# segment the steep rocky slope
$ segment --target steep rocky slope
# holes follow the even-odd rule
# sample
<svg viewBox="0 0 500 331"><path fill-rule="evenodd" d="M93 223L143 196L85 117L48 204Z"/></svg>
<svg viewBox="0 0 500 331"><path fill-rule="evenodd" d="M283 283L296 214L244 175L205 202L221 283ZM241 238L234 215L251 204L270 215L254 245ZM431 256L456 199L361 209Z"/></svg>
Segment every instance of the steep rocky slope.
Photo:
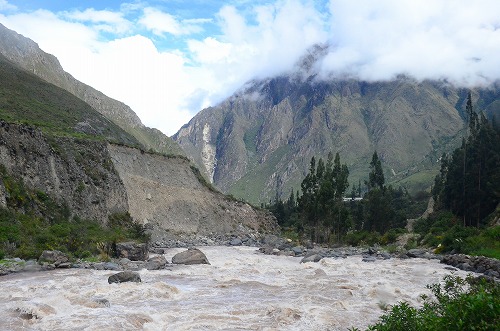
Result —
<svg viewBox="0 0 500 331"><path fill-rule="evenodd" d="M109 215L126 212L128 208L128 201L127 192L110 159L106 142L60 137L48 137L39 130L27 125L12 124L1 120L0 125L0 164L5 167L7 173L22 181L27 187L46 193L60 203L66 204L71 213L83 219L97 219L103 223L107 221Z"/></svg>
<svg viewBox="0 0 500 331"><path fill-rule="evenodd" d="M41 50L36 43L29 39L22 36L0 24L0 54L2 54L8 59L17 64L24 69L34 74L48 82L66 90L87 103L103 115L134 136L147 149L152 149L158 152L169 154L177 154L182 155L183 153L177 144L158 130L144 126L137 115L126 105L118 101L108 97L102 93L87 85L82 83L64 71L56 57Z"/></svg>
<svg viewBox="0 0 500 331"><path fill-rule="evenodd" d="M154 230L155 239L170 238L178 234L185 236L204 236L208 237L237 235L242 236L251 233L261 233L274 232L276 227L274 218L267 212L258 210L245 203L239 202L229 198L203 184L196 175L196 170L187 159L180 157L167 157L160 155L144 153L136 149L122 146L110 145L108 150L114 165L126 189L128 198L130 215L136 220Z"/></svg>
<svg viewBox="0 0 500 331"><path fill-rule="evenodd" d="M463 112L467 90L455 88L445 83L427 81L421 82L405 77L386 82L364 82L353 80L316 80L313 74L306 80L296 74L252 83L217 106L203 110L177 132L174 138L220 190L254 202L265 202L274 196L276 191L285 199L293 186L295 190L300 188L300 182L306 173L312 156L325 158L329 151L340 153L342 162L347 162L351 174L350 182L355 183L366 178L371 156L376 149L382 159L388 181L414 190L428 188L439 165L438 160L442 153L449 150L460 142L464 125ZM500 96L500 88L473 90L474 102L483 109L493 109Z"/></svg>
<svg viewBox="0 0 500 331"><path fill-rule="evenodd" d="M134 148L110 144L106 142L68 137L49 137L33 127L0 121L0 164L4 166L8 174L22 181L27 187L46 193L59 202L66 205L70 213L83 219L96 219L105 224L111 214L128 212L134 220L142 224L147 224L153 238L157 240L194 236L221 237L239 236L252 234L257 237L265 233L274 233L277 229L276 221L269 213L255 209L247 204L232 200L200 183L195 171L189 161L182 157L168 157L157 154L150 154ZM6 189L0 179L0 201L5 201Z"/></svg>

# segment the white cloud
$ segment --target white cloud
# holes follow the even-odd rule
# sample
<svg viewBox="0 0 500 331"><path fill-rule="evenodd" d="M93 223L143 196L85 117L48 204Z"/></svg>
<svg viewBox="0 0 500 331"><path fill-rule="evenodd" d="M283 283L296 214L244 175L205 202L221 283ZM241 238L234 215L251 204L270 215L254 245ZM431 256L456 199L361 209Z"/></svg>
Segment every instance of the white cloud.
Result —
<svg viewBox="0 0 500 331"><path fill-rule="evenodd" d="M16 6L9 3L5 0L0 0L0 10L3 11L13 11L17 9L17 7Z"/></svg>
<svg viewBox="0 0 500 331"><path fill-rule="evenodd" d="M407 0L393 1L383 0L375 2L357 0L347 1L332 0L330 4L331 18L331 38L332 48L322 64L321 71L327 78L332 74L338 76L352 76L368 80L385 80L390 79L401 73L413 76L418 79L447 79L457 84L465 85L488 84L500 78L500 67L496 65L500 47L500 2L492 0L477 1L473 2L445 0L439 1L430 0L412 1Z"/></svg>
<svg viewBox="0 0 500 331"><path fill-rule="evenodd" d="M121 34L129 32L133 23L124 18L122 13L105 10L96 10L92 8L89 8L83 11L75 10L68 12L63 13L64 17L73 20L83 22L98 23L95 26L104 31L109 32L113 32Z"/></svg>
<svg viewBox="0 0 500 331"><path fill-rule="evenodd" d="M255 78L265 78L291 71L298 60L313 44L329 42L332 46L318 69L324 78L348 76L369 80L388 80L403 72L418 79L447 79L463 85L486 83L500 78L498 55L500 51L500 2L495 0L462 1L446 0L393 1L331 0L325 8L312 0L279 0L265 5L254 5L254 1L243 5L221 7L218 13L200 18L183 19L139 2L122 4L119 11L89 9L57 13L41 10L25 13L0 14L0 22L39 43L42 49L57 56L64 68L78 79L131 106L146 125L158 128L168 134L173 134L201 108L212 105L230 95L248 81ZM152 39L138 33L144 32L143 26L157 36L172 35L185 42L187 49L166 51L156 43L167 38ZM202 27L219 27L219 31L208 38L196 34ZM115 38L109 41L101 35L103 31L116 33ZM8 2L0 0L0 9Z"/></svg>
<svg viewBox="0 0 500 331"><path fill-rule="evenodd" d="M155 8L149 7L145 8L144 7L143 16L139 19L139 23L143 25L148 29L152 31L156 35L163 36L165 32L176 36L200 32L201 30L197 22L193 21L183 22L179 22L175 17L168 13L163 12Z"/></svg>
<svg viewBox="0 0 500 331"><path fill-rule="evenodd" d="M314 44L322 42L326 39L327 35L324 24L323 15L314 7L314 2L290 0L280 1L271 5L253 7L249 18L232 6L223 6L218 14L218 23L221 28L222 34L218 39L212 38L207 38L202 41L192 40L188 43L189 49L192 57L199 66L198 74L203 76L203 84L200 88L206 92L205 103L213 104L232 93L246 82L254 78L264 78L290 71L299 57L303 55L306 50Z"/></svg>

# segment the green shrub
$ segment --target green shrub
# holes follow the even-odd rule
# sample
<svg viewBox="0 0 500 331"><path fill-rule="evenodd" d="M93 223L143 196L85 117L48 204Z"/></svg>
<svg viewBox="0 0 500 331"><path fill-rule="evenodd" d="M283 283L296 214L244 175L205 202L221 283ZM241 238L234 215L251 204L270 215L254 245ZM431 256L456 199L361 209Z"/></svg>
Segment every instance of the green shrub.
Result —
<svg viewBox="0 0 500 331"><path fill-rule="evenodd" d="M407 302L402 302L392 307L388 313L381 316L376 324L369 326L367 330L374 331L430 331L439 330L456 331L460 330L497 331L500 324L500 283L484 278L476 278L470 275L464 279L456 276L448 275L443 279L443 283L430 285L427 287L432 291L433 297L422 296L424 303L420 309L412 307Z"/></svg>
<svg viewBox="0 0 500 331"><path fill-rule="evenodd" d="M378 232L358 231L354 231L349 233L344 237L344 239L345 243L350 244L348 245L355 246L366 245L371 246L381 242L381 237L379 233Z"/></svg>
<svg viewBox="0 0 500 331"><path fill-rule="evenodd" d="M383 246L384 245L390 244L396 242L399 236L400 235L407 232L405 229L397 228L393 228L395 229L391 229L388 231L381 237L380 242Z"/></svg>

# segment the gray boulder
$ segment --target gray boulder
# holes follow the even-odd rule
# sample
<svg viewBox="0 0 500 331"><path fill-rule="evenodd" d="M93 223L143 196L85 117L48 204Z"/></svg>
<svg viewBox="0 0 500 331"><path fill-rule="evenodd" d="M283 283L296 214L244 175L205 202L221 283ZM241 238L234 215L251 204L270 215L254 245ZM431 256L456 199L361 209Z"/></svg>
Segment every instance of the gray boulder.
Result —
<svg viewBox="0 0 500 331"><path fill-rule="evenodd" d="M108 282L109 284L113 283L134 282L141 282L141 280L140 276L137 272L129 271L125 271L112 275L108 278Z"/></svg>
<svg viewBox="0 0 500 331"><path fill-rule="evenodd" d="M372 256L366 256L362 258L362 262L374 262L378 259L376 257Z"/></svg>
<svg viewBox="0 0 500 331"><path fill-rule="evenodd" d="M190 248L186 251L184 251L177 254L173 256L172 261L173 264L183 264L187 265L198 264L210 264L207 258L203 252L196 248Z"/></svg>
<svg viewBox="0 0 500 331"><path fill-rule="evenodd" d="M426 255L427 251L422 249L411 249L407 252L407 256L411 257L412 258L424 258Z"/></svg>
<svg viewBox="0 0 500 331"><path fill-rule="evenodd" d="M103 298L99 297L93 297L92 296L91 301L95 303L97 307L104 307L108 308L110 307L110 303L108 299Z"/></svg>
<svg viewBox="0 0 500 331"><path fill-rule="evenodd" d="M38 263L43 264L50 264L55 266L56 267L62 266L66 266L69 261L69 257L65 254L60 251L56 250L44 250L38 259Z"/></svg>
<svg viewBox="0 0 500 331"><path fill-rule="evenodd" d="M231 246L241 246L242 244L242 240L238 238L235 238L231 240L230 243Z"/></svg>
<svg viewBox="0 0 500 331"><path fill-rule="evenodd" d="M304 252L303 251L302 247L296 246L291 249L294 254L296 255L300 255Z"/></svg>
<svg viewBox="0 0 500 331"><path fill-rule="evenodd" d="M157 270L164 269L165 267L168 263L166 259L163 255L159 256L156 256L151 258L147 261L145 265L146 269L151 270Z"/></svg>
<svg viewBox="0 0 500 331"><path fill-rule="evenodd" d="M121 266L116 263L112 262L105 262L103 268L104 266L104 270L121 270Z"/></svg>
<svg viewBox="0 0 500 331"><path fill-rule="evenodd" d="M313 254L308 256L307 256L302 259L300 263L314 262L318 262L324 257L318 254Z"/></svg>
<svg viewBox="0 0 500 331"><path fill-rule="evenodd" d="M128 242L116 243L116 252L118 258L127 258L133 261L146 261L149 256L147 244L143 243Z"/></svg>

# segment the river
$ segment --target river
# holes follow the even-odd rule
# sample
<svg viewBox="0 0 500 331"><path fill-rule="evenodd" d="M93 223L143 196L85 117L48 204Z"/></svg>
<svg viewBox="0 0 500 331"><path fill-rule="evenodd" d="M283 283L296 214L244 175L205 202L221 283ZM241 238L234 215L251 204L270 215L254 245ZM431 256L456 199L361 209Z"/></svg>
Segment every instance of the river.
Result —
<svg viewBox="0 0 500 331"><path fill-rule="evenodd" d="M200 247L212 265L169 265L166 270L152 271L145 270L139 271L143 283L107 284L107 278L117 272L79 269L65 269L43 272L11 274L0 278L0 330L346 330L352 326L363 328L376 321L383 308L402 300L418 305L421 301L420 295L428 292L426 284L439 282L449 271L436 260L414 259L394 259L362 262L362 256L353 256L343 259L326 258L317 263L301 264L299 257L270 256L258 253L255 247ZM170 249L165 254L168 259L184 249ZM466 272L456 271L458 275L464 276Z"/></svg>

